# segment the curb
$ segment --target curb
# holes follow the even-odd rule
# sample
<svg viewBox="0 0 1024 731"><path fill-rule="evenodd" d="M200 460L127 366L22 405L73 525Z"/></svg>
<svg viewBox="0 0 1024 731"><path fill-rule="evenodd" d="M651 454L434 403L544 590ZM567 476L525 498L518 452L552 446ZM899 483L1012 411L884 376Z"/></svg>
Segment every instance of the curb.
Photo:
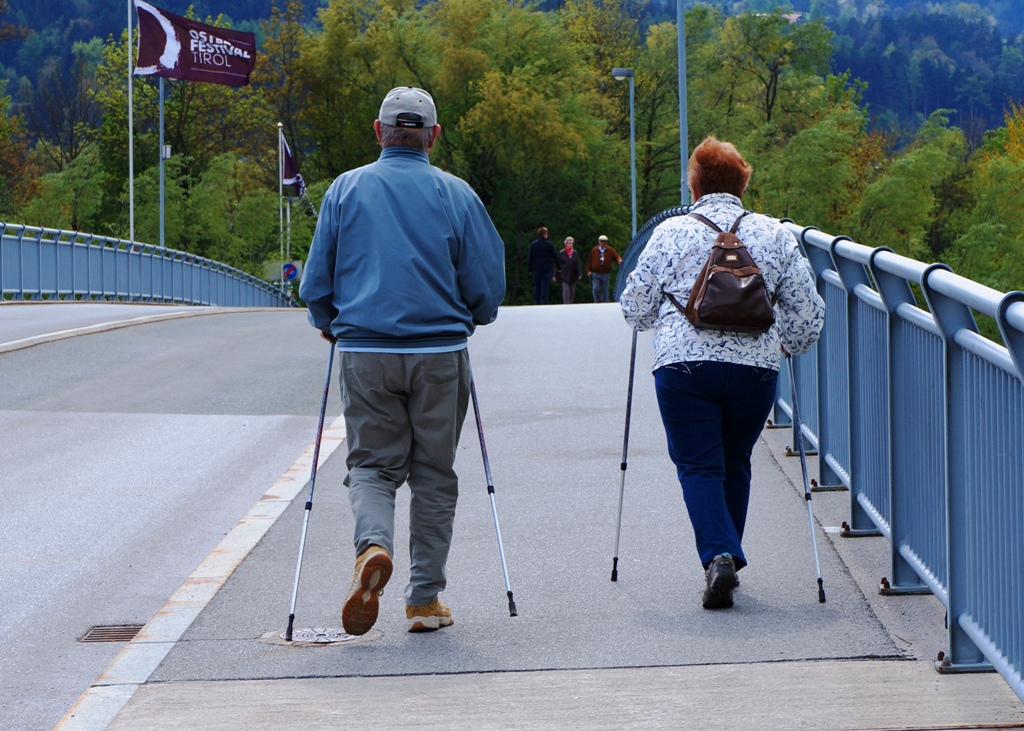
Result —
<svg viewBox="0 0 1024 731"><path fill-rule="evenodd" d="M123 320L119 320L33 336L0 344L0 354L28 348L37 345L79 336L109 331L132 326L167 320L198 316L250 312L290 311L295 308L236 307L238 308L220 308L205 310L200 309L145 316Z"/></svg>
<svg viewBox="0 0 1024 731"><path fill-rule="evenodd" d="M164 606L122 650L106 669L80 697L52 731L104 731L129 702L140 686L144 685L175 644L246 557L283 513L306 484L311 470L315 444L311 444L223 539L169 599ZM324 429L318 466L322 465L346 438L344 419L340 416Z"/></svg>

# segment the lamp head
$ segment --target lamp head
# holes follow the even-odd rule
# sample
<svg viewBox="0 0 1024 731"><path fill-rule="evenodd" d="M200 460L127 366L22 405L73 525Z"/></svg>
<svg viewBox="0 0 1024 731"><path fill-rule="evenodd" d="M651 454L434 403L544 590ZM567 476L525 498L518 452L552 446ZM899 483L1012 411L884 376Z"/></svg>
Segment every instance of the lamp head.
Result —
<svg viewBox="0 0 1024 731"><path fill-rule="evenodd" d="M632 68L621 68L615 67L612 71L613 78L619 81L625 80L634 76L634 72Z"/></svg>

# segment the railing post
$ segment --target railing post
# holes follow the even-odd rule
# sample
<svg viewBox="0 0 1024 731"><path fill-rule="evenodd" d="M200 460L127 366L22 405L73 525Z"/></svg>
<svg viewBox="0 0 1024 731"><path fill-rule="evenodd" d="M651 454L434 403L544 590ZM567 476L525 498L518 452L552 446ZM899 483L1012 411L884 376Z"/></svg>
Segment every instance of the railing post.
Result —
<svg viewBox="0 0 1024 731"><path fill-rule="evenodd" d="M910 386L905 382L910 376L909 367L912 355L903 352L895 336L899 321L897 309L901 304L916 305L913 290L905 278L892 274L877 266L875 259L882 253L895 253L888 247L878 247L872 252L868 267L886 311L886 335L888 342L889 425L890 483L889 491L890 541L890 583L881 590L888 595L930 593L930 589L922 581L917 572L900 553L902 542L909 531L910 518L918 507L908 503L910 491L900 478L905 475L909 476L912 466L905 466L907 452L897 447L910 443L905 426L909 419L896 408L901 395L910 392Z"/></svg>
<svg viewBox="0 0 1024 731"><path fill-rule="evenodd" d="M837 236L831 240L830 251L833 264L845 291L847 351L847 369L849 399L850 479L851 511L849 524L841 534L847 537L880 536L881 532L861 502L861 491L858 484L865 474L863 441L866 422L862 413L858 396L872 387L862 370L859 355L865 346L861 341L864 335L857 298L853 290L858 286L872 287L864 266L840 255L836 249L843 242L853 242L848 236Z"/></svg>
<svg viewBox="0 0 1024 731"><path fill-rule="evenodd" d="M833 422L835 407L829 403L831 381L842 376L831 371L826 364L829 354L820 342L813 348L816 382L814 393L814 403L804 407L804 413L810 413L809 406L813 407L817 420L817 439L819 474L818 478L819 484L818 489L844 489L846 484L842 477L832 468L828 456L835 435L831 427ZM813 244L808 241L808 234L821 231L815 227L804 227L798 237L798 241L813 270L819 294L826 300L826 272L834 272L834 265L829 251ZM826 310L826 324L831 319ZM801 359L797 359L796 366L800 366Z"/></svg>
<svg viewBox="0 0 1024 731"><path fill-rule="evenodd" d="M968 406L965 402L966 375L963 354L955 339L959 331L978 332L978 327L969 307L933 289L929 280L938 271L950 271L948 266L937 264L925 269L922 286L925 297L944 339L946 426L946 538L948 582L947 589L947 622L949 654L935 665L941 672L973 672L992 669L977 646L959 624L959 617L967 611L969 559L966 551L968 530L965 488L966 478L966 458L963 434Z"/></svg>

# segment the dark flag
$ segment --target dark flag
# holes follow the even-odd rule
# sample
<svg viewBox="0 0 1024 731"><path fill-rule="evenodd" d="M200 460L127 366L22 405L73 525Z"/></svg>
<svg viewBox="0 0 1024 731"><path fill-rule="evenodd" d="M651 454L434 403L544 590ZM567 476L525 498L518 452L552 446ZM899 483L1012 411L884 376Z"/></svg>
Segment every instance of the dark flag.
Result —
<svg viewBox="0 0 1024 731"><path fill-rule="evenodd" d="M283 150L283 160L282 181L283 185L289 185L294 186L299 197L305 196L306 187L296 162L293 156L286 140L282 134L281 138Z"/></svg>
<svg viewBox="0 0 1024 731"><path fill-rule="evenodd" d="M222 84L237 87L247 85L255 63L255 34L214 27L161 10L143 0L133 0L138 14L139 36L138 60L134 71L134 75L152 75L175 79Z"/></svg>

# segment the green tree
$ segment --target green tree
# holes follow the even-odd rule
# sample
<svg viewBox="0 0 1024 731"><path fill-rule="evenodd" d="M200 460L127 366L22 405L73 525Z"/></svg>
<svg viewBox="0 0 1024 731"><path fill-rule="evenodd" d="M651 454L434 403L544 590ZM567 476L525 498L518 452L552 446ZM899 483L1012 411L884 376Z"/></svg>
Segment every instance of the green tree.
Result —
<svg viewBox="0 0 1024 731"><path fill-rule="evenodd" d="M665 23L650 28L636 63L636 96L635 110L637 147L638 225L665 209L682 203L679 121L677 31L675 23Z"/></svg>
<svg viewBox="0 0 1024 731"><path fill-rule="evenodd" d="M37 158L46 171L61 171L97 138L101 109L95 100L94 57L99 50L99 43L85 44L74 44L70 69L63 68L59 57L51 57L40 71L37 85L28 98L28 116L30 124L43 143L36 146Z"/></svg>
<svg viewBox="0 0 1024 731"><path fill-rule="evenodd" d="M194 251L208 258L224 262L241 269L262 275L262 263L268 259L277 259L279 248L279 216L277 194L261 183L262 177L256 163L241 160L235 153L228 153L213 158L189 198L190 223L188 235ZM301 236L311 235L311 228L306 224L297 232Z"/></svg>
<svg viewBox="0 0 1024 731"><path fill-rule="evenodd" d="M10 98L2 93L3 88L0 84L0 216L8 217L17 210L31 190L31 181L27 180L28 148L25 138L25 132L20 116L9 114Z"/></svg>
<svg viewBox="0 0 1024 731"><path fill-rule="evenodd" d="M695 79L695 90L705 104L699 118L708 134L714 131L725 138L739 139L766 125L772 124L782 131L791 133L823 104L822 76L828 71L831 33L821 22L792 23L779 11L771 13L748 13L726 19L709 41L701 45L696 60L699 73Z"/></svg>
<svg viewBox="0 0 1024 731"><path fill-rule="evenodd" d="M271 18L263 24L263 39L260 51L260 61L253 75L253 84L261 90L273 115L281 124L295 156L300 163L304 156L301 144L300 125L301 111L305 104L306 93L300 72L301 45L307 36L300 23L305 9L301 0L284 0L284 7L280 8L276 0L271 0Z"/></svg>
<svg viewBox="0 0 1024 731"><path fill-rule="evenodd" d="M59 171L45 174L39 179L34 193L29 201L18 214L20 220L24 223L46 227L88 232L98 232L105 229L99 215L102 204L102 168L99 162L98 145L92 144L82 150Z"/></svg>
<svg viewBox="0 0 1024 731"><path fill-rule="evenodd" d="M941 110L933 114L919 131L915 143L895 158L886 174L869 184L853 216L855 239L873 245L886 245L903 255L926 261L931 259L934 252L927 236L939 213L937 190L962 168L965 145L963 134L959 129L949 127L946 112Z"/></svg>
<svg viewBox="0 0 1024 731"><path fill-rule="evenodd" d="M1024 188L1019 184L1024 177L1024 108L1017 104L1011 104L1005 115L1005 126L989 135L985 145L976 153L969 185L976 201L962 222L963 233L955 242L949 259L959 273L1002 291L1024 288L1024 205Z"/></svg>

